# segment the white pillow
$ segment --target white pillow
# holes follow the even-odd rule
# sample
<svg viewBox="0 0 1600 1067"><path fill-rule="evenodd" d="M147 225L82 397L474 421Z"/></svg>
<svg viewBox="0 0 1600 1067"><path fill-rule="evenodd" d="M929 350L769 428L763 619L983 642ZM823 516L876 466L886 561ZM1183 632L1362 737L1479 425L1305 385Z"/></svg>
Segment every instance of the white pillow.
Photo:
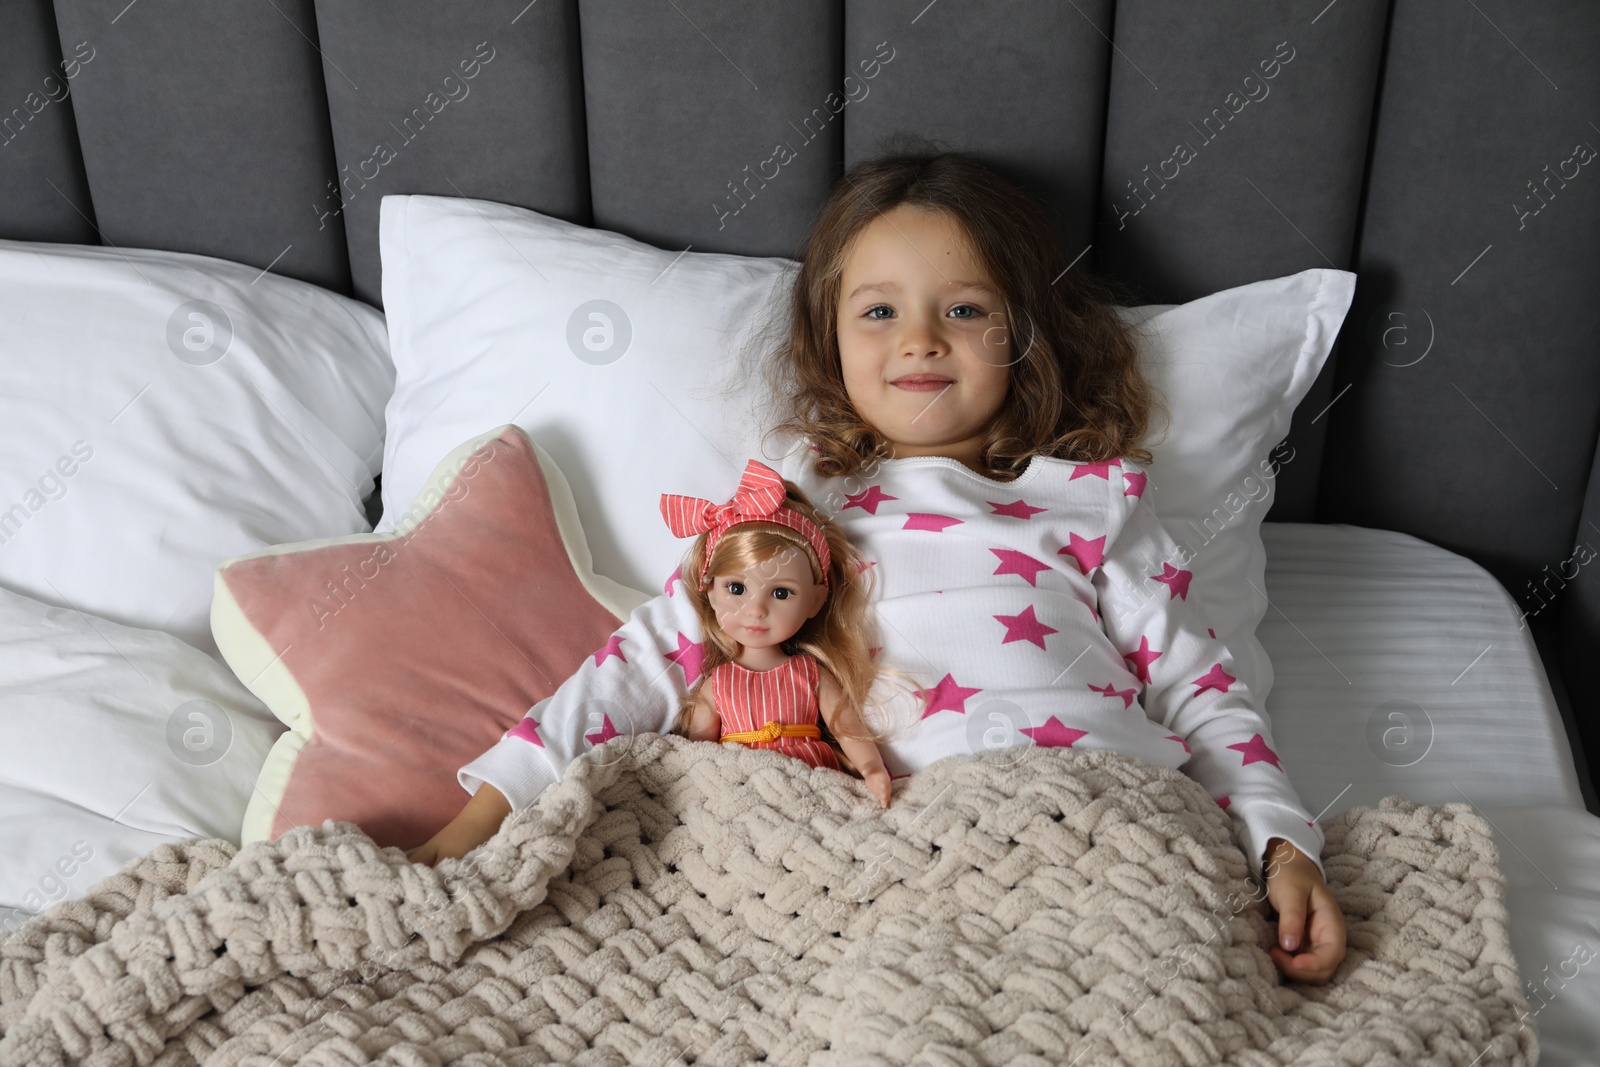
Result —
<svg viewBox="0 0 1600 1067"><path fill-rule="evenodd" d="M398 381L388 409L381 532L391 530L441 458L463 439L510 420L522 426L553 456L570 481L598 572L638 590L660 591L681 558L684 544L664 528L657 504L663 490L720 499L748 458L766 456L752 412L762 384L750 371L772 339L761 327L784 322L794 261L659 250L629 238L492 202L418 195L383 197L381 213L383 293ZM1192 547L1193 588L1206 599L1217 634L1231 645L1242 676L1264 702L1272 680L1270 663L1253 633L1265 610L1264 565L1258 524L1275 494L1269 453L1288 431L1291 414L1321 369L1353 295L1354 274L1328 268L1231 288L1184 304L1121 309L1126 322L1144 325L1145 368L1173 419L1150 427L1152 500L1175 539ZM610 363L584 359L581 333L588 327L602 343L614 327ZM609 318L586 318L596 301L610 302ZM1215 537L1200 536L1215 508Z"/></svg>
<svg viewBox="0 0 1600 1067"><path fill-rule="evenodd" d="M760 383L738 372L737 353L752 353L758 320L789 287L794 261L661 250L620 235L493 202L421 195L388 195L381 201L380 230L383 296L397 381L385 415L389 435L383 458L381 534L393 531L440 461L461 442L495 426L516 422L551 456L570 483L597 572L635 590L660 592L685 548L662 522L658 502L662 490L710 496L737 479L749 457L761 454L751 400Z"/></svg>
<svg viewBox="0 0 1600 1067"><path fill-rule="evenodd" d="M167 633L127 627L0 589L0 884L0 907L35 913L60 900L82 895L92 884L160 844L195 838L221 837L237 843L244 812L259 769L283 727L226 667ZM0 913L0 938L16 926L19 916Z"/></svg>
<svg viewBox="0 0 1600 1067"><path fill-rule="evenodd" d="M382 409L393 383L382 316L371 307L303 282L211 257L147 250L0 241L0 548L0 584L48 603L72 607L130 625L167 631L216 656L208 623L213 571L222 560L279 543L367 531L362 499L371 491L382 449Z"/></svg>
<svg viewBox="0 0 1600 1067"><path fill-rule="evenodd" d="M1272 665L1255 632L1266 611L1265 550L1259 533L1262 520L1275 498L1277 471L1296 462L1294 450L1284 442L1293 413L1320 372L1353 298L1356 274L1336 269L1315 268L1228 289L1179 305L1154 305L1120 309L1124 321L1140 327L1142 365L1169 412L1170 426L1157 417L1145 445L1154 454L1146 490L1169 533L1187 553L1171 563L1194 572L1190 591L1205 601L1216 631L1233 652L1238 674L1263 706L1273 683ZM1166 586L1153 583L1149 594L1166 593Z"/></svg>

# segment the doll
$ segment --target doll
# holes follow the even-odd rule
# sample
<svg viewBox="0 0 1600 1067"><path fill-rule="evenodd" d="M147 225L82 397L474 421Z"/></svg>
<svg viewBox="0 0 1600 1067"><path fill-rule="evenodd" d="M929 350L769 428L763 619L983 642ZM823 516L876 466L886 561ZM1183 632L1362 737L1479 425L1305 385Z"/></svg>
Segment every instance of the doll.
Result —
<svg viewBox="0 0 1600 1067"><path fill-rule="evenodd" d="M841 760L861 776L882 807L890 804L890 779L872 734L863 727L860 713L878 668L866 648L870 577L841 531L818 513L800 489L768 466L752 458L732 499L721 506L700 498L662 493L660 508L669 527L679 538L697 535L681 572L705 636L702 674L681 705L671 731L698 740L719 740L779 751L817 766L843 770Z"/></svg>

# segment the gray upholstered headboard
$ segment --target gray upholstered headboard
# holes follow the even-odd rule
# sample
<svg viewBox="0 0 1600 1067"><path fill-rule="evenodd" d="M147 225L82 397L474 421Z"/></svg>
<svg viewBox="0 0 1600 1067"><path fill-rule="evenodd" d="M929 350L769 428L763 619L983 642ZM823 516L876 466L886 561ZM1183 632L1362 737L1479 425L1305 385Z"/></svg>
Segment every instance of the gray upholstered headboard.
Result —
<svg viewBox="0 0 1600 1067"><path fill-rule="evenodd" d="M815 209L844 166L878 153L884 135L905 130L975 154L1029 184L1054 206L1070 253L1127 286L1140 302L1180 302L1215 290L1320 265L1357 271L1359 288L1332 360L1297 414L1271 520L1351 523L1405 531L1478 560L1526 607L1547 656L1557 647L1573 678L1600 646L1600 581L1584 563L1600 545L1600 484L1592 476L1600 417L1600 125L1600 6L1589 0L1294 0L1290 2L1143 0L797 0L761 4L720 0L6 0L0 14L0 237L177 249L243 261L379 302L378 207L384 193L453 194L513 203L671 248L792 256ZM1584 695L1579 719L1600 720Z"/></svg>

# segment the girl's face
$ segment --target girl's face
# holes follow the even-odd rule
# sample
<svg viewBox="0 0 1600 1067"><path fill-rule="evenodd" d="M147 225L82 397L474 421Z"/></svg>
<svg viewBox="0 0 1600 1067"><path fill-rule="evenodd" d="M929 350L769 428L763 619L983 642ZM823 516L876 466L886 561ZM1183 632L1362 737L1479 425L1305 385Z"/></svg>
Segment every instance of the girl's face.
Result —
<svg viewBox="0 0 1600 1067"><path fill-rule="evenodd" d="M709 593L709 600L719 625L733 639L748 647L763 648L777 645L795 635L807 620L815 616L827 599L827 587L813 582L809 559L798 549L785 549L764 561L742 570L726 572L716 575Z"/></svg>
<svg viewBox="0 0 1600 1067"><path fill-rule="evenodd" d="M969 251L959 224L945 213L902 204L879 216L859 232L843 265L837 321L837 335L845 389L858 415L891 442L894 456L946 455L976 468L983 430L1005 401L1010 381L1011 345L1000 292Z"/></svg>

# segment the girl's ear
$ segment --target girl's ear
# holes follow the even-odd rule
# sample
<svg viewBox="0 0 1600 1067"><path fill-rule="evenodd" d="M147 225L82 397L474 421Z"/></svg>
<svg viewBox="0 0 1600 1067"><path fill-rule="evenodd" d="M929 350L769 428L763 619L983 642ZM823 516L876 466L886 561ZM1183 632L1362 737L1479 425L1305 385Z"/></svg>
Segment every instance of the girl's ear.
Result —
<svg viewBox="0 0 1600 1067"><path fill-rule="evenodd" d="M828 587L820 582L813 585L811 595L813 599L807 618L814 618L826 603L828 598Z"/></svg>

